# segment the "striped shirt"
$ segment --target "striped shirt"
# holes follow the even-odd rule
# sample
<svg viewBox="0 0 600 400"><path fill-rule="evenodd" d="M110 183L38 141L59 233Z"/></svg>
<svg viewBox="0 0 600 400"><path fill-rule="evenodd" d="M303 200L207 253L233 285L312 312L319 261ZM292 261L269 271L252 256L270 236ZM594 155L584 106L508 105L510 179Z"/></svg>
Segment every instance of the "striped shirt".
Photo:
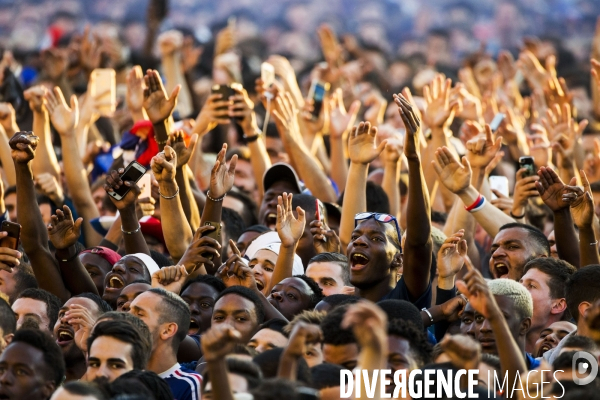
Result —
<svg viewBox="0 0 600 400"><path fill-rule="evenodd" d="M158 375L167 382L171 390L175 400L200 400L201 396L200 389L201 391L202 377L200 375L191 370L184 368L178 363L173 366L173 367Z"/></svg>

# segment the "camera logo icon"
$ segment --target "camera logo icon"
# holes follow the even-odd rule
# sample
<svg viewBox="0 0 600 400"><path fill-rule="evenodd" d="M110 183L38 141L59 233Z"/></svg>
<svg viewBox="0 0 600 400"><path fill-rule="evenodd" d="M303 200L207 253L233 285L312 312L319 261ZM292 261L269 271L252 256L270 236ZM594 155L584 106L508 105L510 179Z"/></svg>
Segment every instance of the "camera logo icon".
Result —
<svg viewBox="0 0 600 400"><path fill-rule="evenodd" d="M574 353L572 361L572 368L573 380L575 384L580 385L586 385L592 382L596 377L598 373L598 363L595 357L589 353L581 351Z"/></svg>

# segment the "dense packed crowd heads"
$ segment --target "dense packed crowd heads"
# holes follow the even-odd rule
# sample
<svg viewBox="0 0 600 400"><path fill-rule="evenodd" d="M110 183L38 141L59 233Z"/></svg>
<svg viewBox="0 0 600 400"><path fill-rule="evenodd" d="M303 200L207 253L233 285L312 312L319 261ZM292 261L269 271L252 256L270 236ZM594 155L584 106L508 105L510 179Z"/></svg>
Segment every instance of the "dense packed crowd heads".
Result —
<svg viewBox="0 0 600 400"><path fill-rule="evenodd" d="M107 1L95 1L86 12L123 21L122 25L104 21L84 28L76 15L80 2L61 2L46 31L36 37L44 22L31 17L27 33L14 21L49 5L45 1L0 2L0 18L5 40L0 66L0 399L338 399L345 388L344 370L439 371L479 369L476 391L483 398L539 398L543 392L496 390L492 376L512 383L527 375L526 387L543 387L545 397L597 399L599 380L580 386L572 371L591 373L596 365L573 362L576 351L600 358L600 20L594 29L599 4L583 0L574 14L570 2L560 2L551 13L540 2L518 3L463 2L447 7L446 31L434 30L435 18L423 18L423 8L368 2L348 8L369 13L354 30L340 23L318 25L343 5L340 1L324 2L321 21L312 2L290 3L255 18L246 10L227 20L223 10L237 2L179 2L169 18L166 1L128 1L107 11ZM214 33L178 28L190 16L213 11L225 21ZM411 24L377 28L377 21L396 13ZM525 9L540 22L526 27L510 14ZM138 14L147 6L144 20L125 22L134 5ZM460 32L478 33L461 47ZM261 20L269 21L263 33L257 34Z"/></svg>

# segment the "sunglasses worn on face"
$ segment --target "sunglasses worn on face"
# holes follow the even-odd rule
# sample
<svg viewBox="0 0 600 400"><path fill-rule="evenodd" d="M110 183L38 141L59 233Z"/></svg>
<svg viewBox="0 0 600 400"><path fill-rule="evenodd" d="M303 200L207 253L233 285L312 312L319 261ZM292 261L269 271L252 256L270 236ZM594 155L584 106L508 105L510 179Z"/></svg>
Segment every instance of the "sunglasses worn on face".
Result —
<svg viewBox="0 0 600 400"><path fill-rule="evenodd" d="M380 222L387 223L394 222L398 237L398 241L400 242L402 237L397 219L393 216L389 214L381 213L366 212L362 213L355 214L355 228L359 221L367 220L373 218Z"/></svg>

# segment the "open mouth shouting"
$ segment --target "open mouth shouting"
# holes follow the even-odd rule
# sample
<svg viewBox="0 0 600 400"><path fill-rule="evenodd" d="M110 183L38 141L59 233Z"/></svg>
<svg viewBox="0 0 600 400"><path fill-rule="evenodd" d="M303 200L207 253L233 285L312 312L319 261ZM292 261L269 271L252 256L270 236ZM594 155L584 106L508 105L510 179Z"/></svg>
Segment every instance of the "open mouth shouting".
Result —
<svg viewBox="0 0 600 400"><path fill-rule="evenodd" d="M256 285L258 290L261 292L262 292L265 286L264 282L263 282L258 278L255 276Z"/></svg>
<svg viewBox="0 0 600 400"><path fill-rule="evenodd" d="M114 289L118 290L122 289L125 285L125 283L123 279L120 275L116 274L111 274L107 276L107 282L105 290L106 289Z"/></svg>
<svg viewBox="0 0 600 400"><path fill-rule="evenodd" d="M200 322L197 318L196 316L192 316L190 320L190 324L188 332L188 335L195 335L199 333L200 327Z"/></svg>
<svg viewBox="0 0 600 400"><path fill-rule="evenodd" d="M508 278L509 268L508 264L507 264L503 262L497 262L493 264L492 274L497 278Z"/></svg>
<svg viewBox="0 0 600 400"><path fill-rule="evenodd" d="M265 224L268 228L273 229L277 228L276 227L277 217L276 213L270 212L265 217Z"/></svg>
<svg viewBox="0 0 600 400"><path fill-rule="evenodd" d="M369 261L369 258L365 255L361 253L355 252L350 254L350 258L351 270L354 271L363 270L361 269L365 268Z"/></svg>
<svg viewBox="0 0 600 400"><path fill-rule="evenodd" d="M56 342L59 346L63 347L67 346L72 343L72 342L74 338L74 333L72 329L68 327L65 326L58 329Z"/></svg>

